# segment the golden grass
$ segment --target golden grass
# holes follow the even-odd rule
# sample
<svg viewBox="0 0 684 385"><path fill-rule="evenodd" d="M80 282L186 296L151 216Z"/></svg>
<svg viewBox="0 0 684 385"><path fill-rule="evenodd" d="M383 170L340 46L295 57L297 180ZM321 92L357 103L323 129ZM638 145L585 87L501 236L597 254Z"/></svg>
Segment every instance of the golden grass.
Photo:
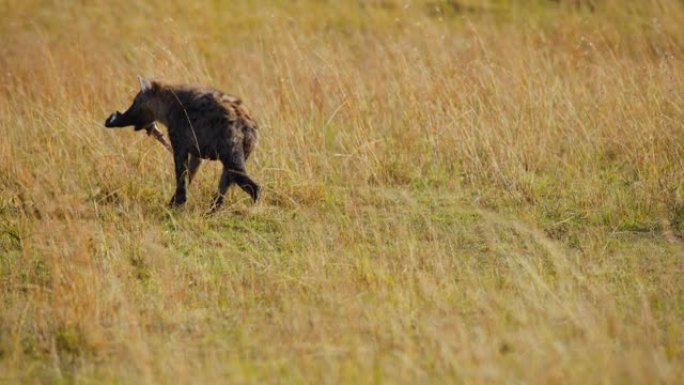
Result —
<svg viewBox="0 0 684 385"><path fill-rule="evenodd" d="M265 1L197 2L175 1L66 2L11 0L0 3L0 379L12 383L382 383L676 384L684 381L684 255L679 239L684 233L684 124L684 4L678 0L596 1L593 12L580 1L463 1L459 11L444 1ZM261 124L262 141L247 169L264 187L264 200L253 206L242 191L231 192L228 206L216 216L203 217L218 182L219 165L207 163L190 189L188 206L178 211L165 207L173 191L171 158L159 144L131 130L106 131L101 124L110 111L126 108L136 90L135 74L214 86L241 96Z"/></svg>

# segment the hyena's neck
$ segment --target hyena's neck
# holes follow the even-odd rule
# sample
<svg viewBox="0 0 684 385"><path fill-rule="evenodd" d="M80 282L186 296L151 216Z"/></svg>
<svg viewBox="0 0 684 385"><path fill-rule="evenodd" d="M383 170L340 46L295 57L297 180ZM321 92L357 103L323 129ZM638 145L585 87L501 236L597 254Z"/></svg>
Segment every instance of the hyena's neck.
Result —
<svg viewBox="0 0 684 385"><path fill-rule="evenodd" d="M176 92L171 87L162 87L155 98L151 103L151 107L157 121L168 127L171 120L171 116L175 107L179 102Z"/></svg>

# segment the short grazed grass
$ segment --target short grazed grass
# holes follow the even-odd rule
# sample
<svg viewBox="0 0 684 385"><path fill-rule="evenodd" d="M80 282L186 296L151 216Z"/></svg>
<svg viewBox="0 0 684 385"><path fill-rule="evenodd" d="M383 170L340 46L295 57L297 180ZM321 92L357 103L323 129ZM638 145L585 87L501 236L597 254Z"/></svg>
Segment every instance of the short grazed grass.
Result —
<svg viewBox="0 0 684 385"><path fill-rule="evenodd" d="M0 4L0 318L0 383L271 383L678 384L684 380L684 81L684 3L677 0L603 1L230 1L64 2L8 0ZM109 112L127 107L136 92L136 74L178 82L207 84L240 96L260 123L261 142L247 168L264 189L263 199L254 206L242 191L231 191L226 207L215 216L204 215L218 182L219 165L206 162L190 189L187 207L177 210L166 207L174 186L170 155L151 139L130 130L105 130L101 125Z"/></svg>

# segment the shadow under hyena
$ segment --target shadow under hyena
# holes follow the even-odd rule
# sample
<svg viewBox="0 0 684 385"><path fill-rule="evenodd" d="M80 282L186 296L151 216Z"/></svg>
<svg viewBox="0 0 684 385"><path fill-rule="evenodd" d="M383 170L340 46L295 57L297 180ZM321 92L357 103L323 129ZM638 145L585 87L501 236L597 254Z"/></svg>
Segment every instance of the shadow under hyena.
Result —
<svg viewBox="0 0 684 385"><path fill-rule="evenodd" d="M176 183L176 189L170 203L173 207L182 205L187 201L186 180L191 183L203 159L218 160L223 164L223 170L220 178L218 191L212 202L210 212L215 211L223 204L225 193L232 184L237 184L256 201L260 195L260 186L251 179L247 173L245 163L256 146L258 135L256 123L238 98L214 89L191 86L178 86L165 84L155 81L150 82L140 78L141 89L135 97L131 106L123 114L117 111L110 115L105 122L107 128L134 126L135 131L145 129L149 133L153 133L163 142L163 136L156 127L156 122L160 122L167 127L174 159Z"/></svg>

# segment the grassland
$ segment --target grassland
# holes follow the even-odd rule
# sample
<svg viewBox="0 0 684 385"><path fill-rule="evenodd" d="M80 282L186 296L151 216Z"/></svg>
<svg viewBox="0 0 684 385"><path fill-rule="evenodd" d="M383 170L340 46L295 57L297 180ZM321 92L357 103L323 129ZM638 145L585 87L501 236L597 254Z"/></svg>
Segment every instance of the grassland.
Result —
<svg viewBox="0 0 684 385"><path fill-rule="evenodd" d="M673 0L566 2L536 1L466 2L388 1L122 1L114 2L0 1L0 265L0 383L190 383L675 384L684 382L684 247L684 2ZM176 211L165 206L173 191L171 158L159 144L132 130L105 130L101 123L112 110L125 108L136 92L136 74L178 82L207 84L240 95L260 122L262 141L247 168L264 187L263 200L254 206L240 190L231 192L228 206L216 216L204 216L219 179L218 164L205 164L191 187L187 207Z"/></svg>

